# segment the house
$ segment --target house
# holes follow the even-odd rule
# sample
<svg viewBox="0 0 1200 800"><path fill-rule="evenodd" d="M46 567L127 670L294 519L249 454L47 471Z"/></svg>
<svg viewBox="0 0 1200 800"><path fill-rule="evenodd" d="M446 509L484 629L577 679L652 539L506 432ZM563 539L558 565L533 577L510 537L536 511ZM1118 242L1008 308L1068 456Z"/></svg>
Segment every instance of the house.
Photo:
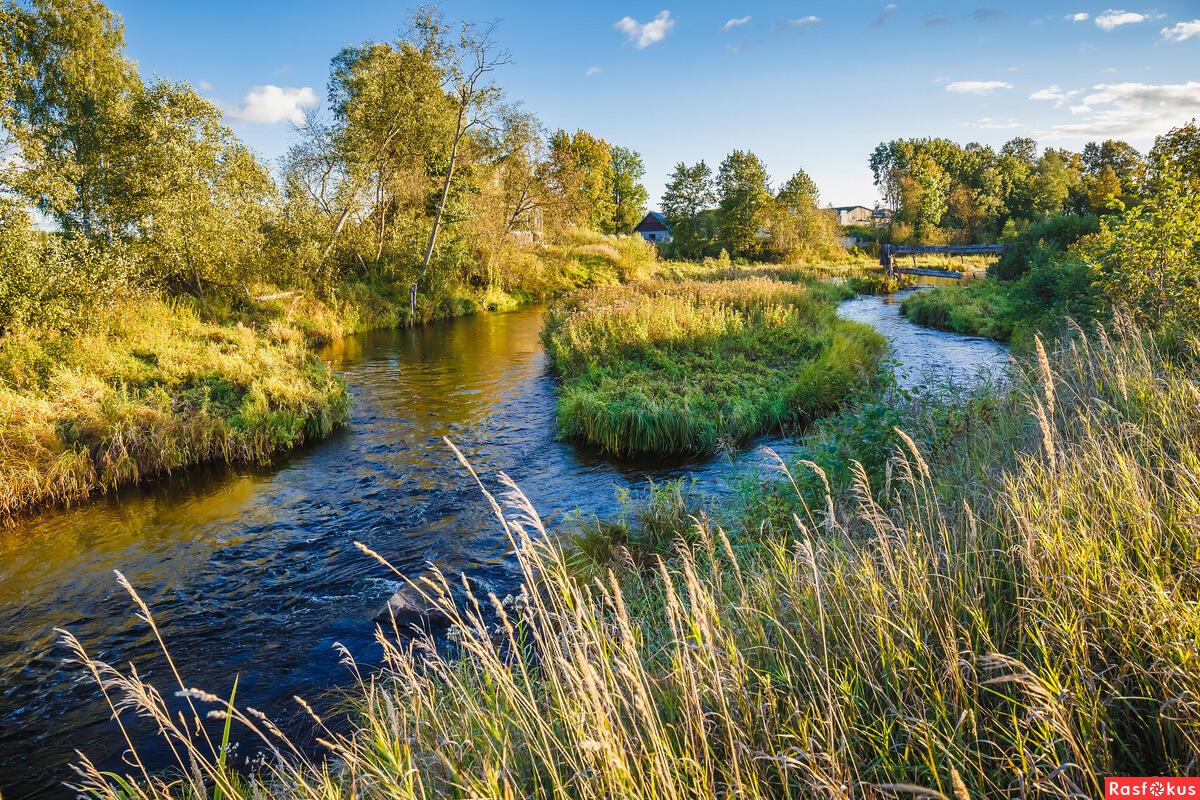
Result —
<svg viewBox="0 0 1200 800"><path fill-rule="evenodd" d="M838 223L843 226L872 224L873 220L873 209L860 205L833 207L832 209L837 215Z"/></svg>
<svg viewBox="0 0 1200 800"><path fill-rule="evenodd" d="M672 238L671 233L664 216L658 212L650 211L634 229L634 232L640 234L647 242L656 243L670 242Z"/></svg>

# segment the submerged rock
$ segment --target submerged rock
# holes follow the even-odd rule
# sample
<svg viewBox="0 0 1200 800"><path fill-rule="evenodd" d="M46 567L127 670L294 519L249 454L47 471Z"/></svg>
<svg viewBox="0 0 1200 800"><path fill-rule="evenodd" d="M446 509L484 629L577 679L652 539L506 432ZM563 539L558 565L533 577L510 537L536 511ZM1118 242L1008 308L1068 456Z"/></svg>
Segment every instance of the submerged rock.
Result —
<svg viewBox="0 0 1200 800"><path fill-rule="evenodd" d="M450 619L412 587L405 585L395 592L388 600L384 606L372 619L377 622L390 623L394 619L398 628L405 628L415 626L430 632L443 629L450 625Z"/></svg>

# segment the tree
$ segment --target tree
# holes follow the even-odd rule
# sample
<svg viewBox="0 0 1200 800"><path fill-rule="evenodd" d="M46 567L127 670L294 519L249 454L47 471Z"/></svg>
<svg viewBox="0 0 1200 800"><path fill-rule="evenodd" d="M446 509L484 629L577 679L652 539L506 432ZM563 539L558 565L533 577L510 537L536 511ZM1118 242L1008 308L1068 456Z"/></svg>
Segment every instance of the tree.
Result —
<svg viewBox="0 0 1200 800"><path fill-rule="evenodd" d="M1031 138L1025 137L1015 137L1004 144L1000 152L1001 156L1009 156L1020 160L1031 166L1037 161L1037 142Z"/></svg>
<svg viewBox="0 0 1200 800"><path fill-rule="evenodd" d="M757 256L763 248L762 232L767 228L773 198L769 190L767 172L760 159L753 152L736 150L725 158L719 169L716 182L718 201L717 217L719 234L722 244L734 256Z"/></svg>
<svg viewBox="0 0 1200 800"><path fill-rule="evenodd" d="M912 223L917 239L922 242L935 243L940 239L937 229L947 209L947 196L949 189L949 177L939 164L929 155L921 154L916 158L903 179L901 192L902 206L906 211L905 221Z"/></svg>
<svg viewBox="0 0 1200 800"><path fill-rule="evenodd" d="M648 194L642 182L645 171L640 155L635 150L613 145L610 150L610 159L613 218L607 230L612 233L631 233L644 215Z"/></svg>
<svg viewBox="0 0 1200 800"><path fill-rule="evenodd" d="M1041 158L1034 173L1034 183L1032 197L1032 205L1035 211L1048 215L1060 213L1078 176L1071 168L1069 160L1059 151L1048 149Z"/></svg>
<svg viewBox="0 0 1200 800"><path fill-rule="evenodd" d="M551 137L548 173L550 183L559 198L562 217L567 224L603 231L611 229L615 216L615 203L614 174L612 165L613 149L606 141L580 129L573 135L560 129Z"/></svg>
<svg viewBox="0 0 1200 800"><path fill-rule="evenodd" d="M427 274L445 212L463 139L474 128L487 126L492 123L494 108L501 93L500 88L489 81L489 74L511 60L506 51L497 51L493 37L494 25L481 30L468 23L462 23L456 43L451 40L436 10L426 9L417 13L415 25L424 50L435 53L442 69L454 105L455 121L445 176L436 206L424 255L418 275L410 287L410 316L415 318L418 286Z"/></svg>
<svg viewBox="0 0 1200 800"><path fill-rule="evenodd" d="M1150 152L1149 160L1153 173L1157 174L1158 165L1165 163L1175 165L1185 178L1194 181L1200 182L1200 130L1194 120L1171 130L1166 134L1156 137L1155 143Z"/></svg>
<svg viewBox="0 0 1200 800"><path fill-rule="evenodd" d="M818 188L813 180L803 169L799 169L784 184L778 192L777 199L794 213L818 206L819 202Z"/></svg>
<svg viewBox="0 0 1200 800"><path fill-rule="evenodd" d="M666 185L662 199L662 210L671 228L675 246L681 256L685 258L696 258L702 256L711 237L704 223L706 215L716 201L712 180L712 169L702 160L690 167L682 162L677 163Z"/></svg>
<svg viewBox="0 0 1200 800"><path fill-rule="evenodd" d="M1105 165L1098 176L1091 180L1088 193L1088 203L1091 211L1098 214L1118 210L1123 210L1124 206L1120 201L1122 196L1122 185L1113 166Z"/></svg>
<svg viewBox="0 0 1200 800"><path fill-rule="evenodd" d="M389 216L394 223L400 203L425 203L429 163L447 159L456 110L444 84L447 79L437 60L443 53L443 43L437 40L439 20L417 13L410 38L392 43L370 43L344 48L332 61L328 94L334 122L327 127L313 120L288 160L295 167L315 170L305 181L330 209L335 218L323 251L323 270L316 283L323 292L331 279L329 258L350 218L359 213L371 221L370 230L375 241L370 257L379 262L388 236Z"/></svg>
<svg viewBox="0 0 1200 800"><path fill-rule="evenodd" d="M1106 166L1113 170L1121 184L1123 194L1133 194L1140 188L1145 176L1145 164L1141 155L1135 148L1123 141L1110 139L1098 144L1092 141L1085 146L1081 155L1085 171L1093 177L1098 178Z"/></svg>
<svg viewBox="0 0 1200 800"><path fill-rule="evenodd" d="M247 283L261 276L265 228L277 191L266 170L221 122L221 112L187 86L160 81L142 93L131 114L138 140L155 143L137 153L138 161L125 163L114 160L113 190L129 204L127 215L138 233L132 242L153 276L177 289L190 288L201 294L210 286L225 292L245 293Z"/></svg>
<svg viewBox="0 0 1200 800"><path fill-rule="evenodd" d="M132 63L123 56L124 34L120 21L98 0L36 0L29 9L11 1L4 4L0 29L0 63L7 77L4 121L18 150L22 167L11 176L13 189L55 220L64 231L75 231L110 242L122 234L130 221L128 209L119 209L123 199L112 189L114 156L129 161L128 152L150 144L131 137L131 107L143 88Z"/></svg>
<svg viewBox="0 0 1200 800"><path fill-rule="evenodd" d="M1112 302L1150 328L1172 337L1194 331L1200 318L1200 190L1186 178L1178 166L1165 162L1156 165L1156 190L1122 215L1103 222L1100 233L1087 245L1086 252L1098 267L1102 287Z"/></svg>

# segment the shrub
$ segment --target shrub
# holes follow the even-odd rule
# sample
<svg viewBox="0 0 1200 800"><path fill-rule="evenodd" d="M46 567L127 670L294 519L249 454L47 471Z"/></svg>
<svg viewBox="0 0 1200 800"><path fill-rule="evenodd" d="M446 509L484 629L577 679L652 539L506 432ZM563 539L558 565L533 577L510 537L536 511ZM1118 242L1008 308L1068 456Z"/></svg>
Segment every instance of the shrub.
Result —
<svg viewBox="0 0 1200 800"><path fill-rule="evenodd" d="M989 274L1003 280L1013 280L1023 275L1034 265L1054 260L1082 238L1100 230L1098 217L1086 214L1059 214L1028 228L1014 237L996 262L989 270Z"/></svg>
<svg viewBox="0 0 1200 800"><path fill-rule="evenodd" d="M0 333L25 330L74 330L82 328L134 286L134 270L121 248L102 249L79 237L66 237L34 230L26 212L0 201Z"/></svg>

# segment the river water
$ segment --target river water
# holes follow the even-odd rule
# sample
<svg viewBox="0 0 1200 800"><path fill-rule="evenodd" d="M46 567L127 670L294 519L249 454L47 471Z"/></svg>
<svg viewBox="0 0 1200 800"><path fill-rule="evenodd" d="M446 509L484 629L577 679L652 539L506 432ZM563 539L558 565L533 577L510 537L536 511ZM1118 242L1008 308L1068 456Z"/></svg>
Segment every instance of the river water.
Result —
<svg viewBox="0 0 1200 800"><path fill-rule="evenodd" d="M673 463L615 461L554 437L554 387L539 340L540 309L463 318L414 330L378 332L349 338L323 353L351 386L353 415L346 429L264 467L201 469L112 495L82 507L48 511L0 534L0 796L11 799L71 796L61 785L79 748L104 768L119 768L122 741L97 690L56 640L55 628L68 628L94 655L116 665L134 661L142 674L170 695L169 672L112 571L121 570L149 604L187 683L227 696L238 674L238 702L264 711L286 726L299 726L292 694L319 699L348 677L333 648L339 642L364 663L376 659L371 616L398 585L380 565L362 555L352 544L361 540L405 572L417 572L428 562L502 588L514 578L500 532L475 487L441 440L451 437L487 482L504 470L520 484L544 516L611 513L618 507L617 489L643 490L647 481L689 476L702 488L718 494L734 474L769 464L764 446L788 450L788 441L766 437L737 454ZM934 375L964 380L1004 362L1006 350L990 341L919 328L902 319L892 298L865 297L842 304L841 314L873 325L891 340L903 383L913 385ZM166 763L150 737L144 755L153 762Z"/></svg>

